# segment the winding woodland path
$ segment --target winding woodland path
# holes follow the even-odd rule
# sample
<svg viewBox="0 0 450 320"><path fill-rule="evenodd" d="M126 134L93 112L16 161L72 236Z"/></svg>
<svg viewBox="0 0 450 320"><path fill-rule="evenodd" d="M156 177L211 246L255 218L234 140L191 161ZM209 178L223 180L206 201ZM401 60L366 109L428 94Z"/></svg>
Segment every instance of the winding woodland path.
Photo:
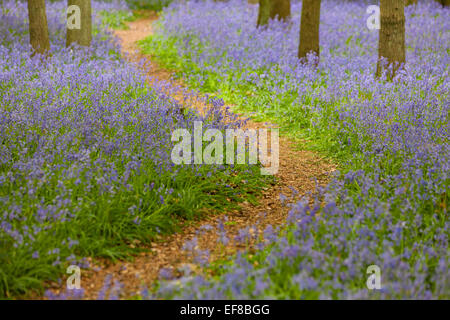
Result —
<svg viewBox="0 0 450 320"><path fill-rule="evenodd" d="M95 267L89 270L82 270L81 285L85 291L84 299L96 299L98 294L102 287L106 276L110 274L123 285L121 298L129 298L140 292L143 284L150 284L157 278L162 267L170 269L176 274L178 269L185 264L196 270L191 258L182 248L185 242L197 236L199 249L210 249L210 260L227 258L237 251L244 248L233 240L238 231L248 227L251 232L262 232L267 224L274 226L284 223L289 209L280 204L279 197L280 193L290 196L294 187L300 195L315 191L316 178L320 185L325 185L329 179L329 173L335 170L335 166L327 162L311 151L297 150L294 142L280 136L279 145L279 170L276 176L277 184L265 190L262 194L258 195L259 204L255 205L245 202L240 206L240 210L218 215L208 215L200 221L195 221L178 233L168 236L164 236L154 243L132 261L128 261L112 263L105 260L95 260ZM150 56L143 56L138 50L136 42L145 38L152 34L152 22L158 17L153 16L128 23L129 29L113 31L121 42L123 54L135 61L144 57L151 66L148 75L161 80L165 80L176 86L186 87L181 80L173 80L171 73L155 64ZM217 239L218 221L226 219L225 227L230 243L225 247L217 246ZM266 127L261 123L249 122L248 127ZM57 294L61 292L61 288L53 287L52 291ZM175 94L174 99L181 98ZM258 228L253 227L258 223Z"/></svg>

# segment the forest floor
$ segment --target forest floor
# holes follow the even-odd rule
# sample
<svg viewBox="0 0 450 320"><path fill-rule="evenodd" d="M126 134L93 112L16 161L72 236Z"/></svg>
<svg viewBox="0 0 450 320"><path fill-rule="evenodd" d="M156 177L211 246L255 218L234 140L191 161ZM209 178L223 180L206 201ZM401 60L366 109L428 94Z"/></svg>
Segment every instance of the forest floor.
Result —
<svg viewBox="0 0 450 320"><path fill-rule="evenodd" d="M113 261L100 259L90 260L92 268L82 271L81 285L84 290L84 299L96 299L104 284L105 280L108 275L121 283L121 298L131 298L139 294L144 284L148 286L157 281L161 269L170 269L175 276L186 265L195 271L200 271L199 267L194 264L192 256L183 250L183 245L188 241L196 237L199 250L209 250L210 254L209 261L223 260L237 252L248 247L239 243L234 239L241 229L247 229L252 234L262 233L266 226L270 224L274 227L281 225L285 222L289 209L279 201L280 193L290 197L295 189L300 196L315 191L317 181L318 185L324 186L328 183L331 173L336 170L336 166L312 151L301 150L301 144L280 136L279 143L279 170L275 176L276 184L269 186L262 194L256 195L259 203L253 204L246 201L240 205L241 209L221 214L205 215L201 220L195 221L182 228L180 232L166 236L162 236L148 247L139 255L128 261ZM166 81L173 87L183 90L187 87L180 78L175 80L171 72L160 67L148 56L141 54L135 42L145 39L153 33L152 22L158 18L154 15L128 23L128 30L114 30L114 34L120 41L123 55L134 62L146 59L150 86L155 81ZM218 246L219 221L223 221L229 242L226 246ZM249 121L246 127L251 128L275 127L274 125ZM64 291L65 281L61 287L51 286L50 290L57 295ZM175 99L181 99L182 95L170 91ZM195 105L190 106L199 109L205 106Z"/></svg>

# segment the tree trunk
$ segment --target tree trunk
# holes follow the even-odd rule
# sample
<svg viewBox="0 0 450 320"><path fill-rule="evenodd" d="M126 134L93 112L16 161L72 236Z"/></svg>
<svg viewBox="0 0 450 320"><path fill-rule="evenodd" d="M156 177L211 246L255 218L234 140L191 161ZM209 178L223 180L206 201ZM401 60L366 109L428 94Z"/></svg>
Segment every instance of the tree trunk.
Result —
<svg viewBox="0 0 450 320"><path fill-rule="evenodd" d="M383 70L383 66L380 60L383 56L387 61L388 65L392 65L392 71L388 74L388 78L392 78L402 63L405 63L405 23L404 8L405 2L402 0L380 0L380 21L379 44L379 52L376 76L380 76Z"/></svg>
<svg viewBox="0 0 450 320"><path fill-rule="evenodd" d="M35 53L44 54L49 51L50 47L48 28L46 14L45 0L28 0L29 29L30 39L30 43L34 51L33 56Z"/></svg>
<svg viewBox="0 0 450 320"><path fill-rule="evenodd" d="M270 19L274 19L278 18L279 20L286 21L290 18L290 0L259 0L259 8L257 26L262 26L267 24Z"/></svg>
<svg viewBox="0 0 450 320"><path fill-rule="evenodd" d="M442 5L443 6L450 6L450 0L439 0L439 1Z"/></svg>
<svg viewBox="0 0 450 320"><path fill-rule="evenodd" d="M291 12L290 7L290 0L272 0L273 3L272 8L270 15L270 18L273 19L278 18L279 20L286 21L290 18Z"/></svg>
<svg viewBox="0 0 450 320"><path fill-rule="evenodd" d="M75 19L79 18L80 25L76 27L71 27L67 26L67 31L66 46L70 46L72 43L76 43L82 46L90 46L92 38L92 17L91 0L68 0L68 7L74 5L79 7L80 11L80 16L76 18L77 13L76 11L68 13L68 19Z"/></svg>
<svg viewBox="0 0 450 320"><path fill-rule="evenodd" d="M300 32L300 40L298 54L299 59L305 59L308 53L313 52L317 55L318 59L320 57L319 36L320 16L320 12L321 0L303 0L302 5L301 21Z"/></svg>
<svg viewBox="0 0 450 320"><path fill-rule="evenodd" d="M267 24L269 19L270 14L271 2L270 0L259 0L259 7L258 12L257 27L262 26Z"/></svg>

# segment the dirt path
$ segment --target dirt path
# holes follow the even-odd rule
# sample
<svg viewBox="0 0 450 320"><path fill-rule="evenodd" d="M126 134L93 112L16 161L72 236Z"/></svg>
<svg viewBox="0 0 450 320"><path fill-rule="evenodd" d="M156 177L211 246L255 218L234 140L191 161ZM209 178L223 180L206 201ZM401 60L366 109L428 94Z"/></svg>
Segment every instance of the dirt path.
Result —
<svg viewBox="0 0 450 320"><path fill-rule="evenodd" d="M160 241L152 243L148 251L138 256L131 262L121 262L112 264L105 261L96 261L98 268L84 271L82 275L81 284L85 291L85 299L96 299L98 293L102 287L106 276L110 274L123 285L122 290L122 298L131 297L140 292L143 284L150 284L157 279L161 269L171 269L175 275L180 267L187 265L195 269L190 255L182 249L185 242L196 237L199 249L210 251L210 260L222 259L246 247L233 240L240 230L249 228L250 233L257 234L263 231L266 225L270 224L274 226L282 224L286 219L288 208L281 206L279 199L280 192L288 196L292 194L291 187L296 189L300 194L304 194L315 189L316 178L321 186L327 183L329 175L335 168L332 164L324 162L318 155L308 151L299 151L294 148L294 143L280 136L279 155L279 170L276 176L278 183L274 186L264 191L259 197L259 204L255 206L246 202L241 205L241 209L221 215L212 215L185 228L182 232L168 236L161 237ZM128 55L129 59L135 60L143 57L138 51L136 42L149 36L152 32L151 24L157 17L151 17L129 23L129 30L115 30L115 35L120 39L123 53ZM182 80L173 80L170 72L161 68L155 63L151 61L151 57L145 57L151 65L149 76L168 81L172 84L184 87ZM224 227L230 242L225 246L218 246L218 220L227 220ZM264 125L250 122L249 127L264 127ZM54 288L53 292L60 293L60 289Z"/></svg>

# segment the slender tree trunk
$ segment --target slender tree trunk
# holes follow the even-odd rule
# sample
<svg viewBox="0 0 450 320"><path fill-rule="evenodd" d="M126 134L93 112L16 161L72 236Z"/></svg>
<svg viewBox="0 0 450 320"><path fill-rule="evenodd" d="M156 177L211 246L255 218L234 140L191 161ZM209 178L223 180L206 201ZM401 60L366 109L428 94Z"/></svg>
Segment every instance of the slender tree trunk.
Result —
<svg viewBox="0 0 450 320"><path fill-rule="evenodd" d="M79 23L80 21L79 28L75 27L70 28L68 23L67 31L66 46L70 46L71 43L76 43L82 46L90 46L92 38L92 17L91 0L68 0L68 7L74 5L79 7L80 10ZM73 13L69 12L68 18L73 22L76 17L77 13L75 10Z"/></svg>
<svg viewBox="0 0 450 320"><path fill-rule="evenodd" d="M272 0L273 3L271 12L270 17L272 19L278 18L279 20L286 21L290 18L291 12L290 7L291 9L290 0Z"/></svg>
<svg viewBox="0 0 450 320"><path fill-rule="evenodd" d="M379 52L377 68L377 76L381 75L383 68L380 58L384 57L387 61L388 65L392 65L392 72L388 75L389 79L393 77L400 66L400 64L405 63L405 23L404 8L405 2L402 0L380 0L380 21L379 44Z"/></svg>
<svg viewBox="0 0 450 320"><path fill-rule="evenodd" d="M257 27L262 26L267 24L269 19L271 8L271 0L259 0L259 7L258 12Z"/></svg>
<svg viewBox="0 0 450 320"><path fill-rule="evenodd" d="M30 43L34 49L33 56L35 53L44 54L49 51L50 47L48 28L46 14L45 0L28 0L29 29L30 39Z"/></svg>
<svg viewBox="0 0 450 320"><path fill-rule="evenodd" d="M262 26L267 24L270 19L274 19L278 18L279 20L286 21L290 18L291 11L290 8L290 0L259 0L259 8L257 26Z"/></svg>
<svg viewBox="0 0 450 320"><path fill-rule="evenodd" d="M308 53L313 52L320 58L319 35L320 18L320 14L321 0L303 0L302 5L301 21L300 32L300 40L298 54L299 59L305 59Z"/></svg>
<svg viewBox="0 0 450 320"><path fill-rule="evenodd" d="M443 6L450 6L450 0L439 0L439 1L442 5Z"/></svg>

